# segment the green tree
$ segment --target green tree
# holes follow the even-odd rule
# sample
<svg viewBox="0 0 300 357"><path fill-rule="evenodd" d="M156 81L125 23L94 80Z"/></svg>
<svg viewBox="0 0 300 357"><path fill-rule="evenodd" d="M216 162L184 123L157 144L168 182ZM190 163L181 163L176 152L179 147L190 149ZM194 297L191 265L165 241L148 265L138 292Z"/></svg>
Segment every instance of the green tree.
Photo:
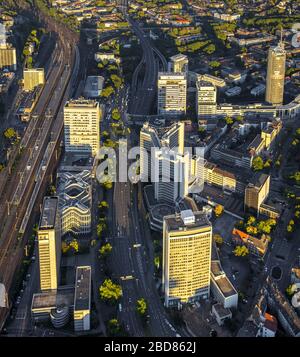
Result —
<svg viewBox="0 0 300 357"><path fill-rule="evenodd" d="M136 311L140 314L138 315L144 316L147 312L147 303L145 299L143 298L142 298L136 301Z"/></svg>
<svg viewBox="0 0 300 357"><path fill-rule="evenodd" d="M290 298L293 294L295 289L293 288L293 284L289 285L286 289L286 293Z"/></svg>
<svg viewBox="0 0 300 357"><path fill-rule="evenodd" d="M102 257L106 259L111 253L112 251L112 245L109 243L107 243L103 245L99 250L99 252L101 256Z"/></svg>
<svg viewBox="0 0 300 357"><path fill-rule="evenodd" d="M106 223L104 222L100 222L99 224L98 222L97 229L97 235L100 239L102 235L102 234L105 230L107 227Z"/></svg>
<svg viewBox="0 0 300 357"><path fill-rule="evenodd" d="M114 93L114 88L111 86L107 86L109 87L104 88L101 93L101 97L107 98Z"/></svg>
<svg viewBox="0 0 300 357"><path fill-rule="evenodd" d="M224 207L222 205L218 204L219 205L216 205L214 209L214 214L215 212L216 217L218 217L222 215L224 211Z"/></svg>
<svg viewBox="0 0 300 357"><path fill-rule="evenodd" d="M226 116L225 121L227 125L232 125L234 121L233 120L230 116Z"/></svg>
<svg viewBox="0 0 300 357"><path fill-rule="evenodd" d="M98 206L99 209L103 210L103 209L107 210L109 207L109 206L108 202L104 201L101 201Z"/></svg>
<svg viewBox="0 0 300 357"><path fill-rule="evenodd" d="M114 319L109 320L107 324L107 329L110 336L119 336L121 332L121 326L117 319L114 318Z"/></svg>
<svg viewBox="0 0 300 357"><path fill-rule="evenodd" d="M4 132L3 135L4 133L4 137L10 140L11 140L17 137L17 133L16 133L15 129L11 128L7 128Z"/></svg>
<svg viewBox="0 0 300 357"><path fill-rule="evenodd" d="M218 61L211 61L209 64L210 67L213 68L219 68L221 65L222 64Z"/></svg>
<svg viewBox="0 0 300 357"><path fill-rule="evenodd" d="M160 256L155 256L154 260L154 264L156 269L159 270L160 266Z"/></svg>
<svg viewBox="0 0 300 357"><path fill-rule="evenodd" d="M263 170L264 166L264 162L262 158L259 156L257 156L253 159L252 164L252 169L255 171L259 171Z"/></svg>
<svg viewBox="0 0 300 357"><path fill-rule="evenodd" d="M249 253L249 251L247 247L245 246L236 246L233 252L235 256L239 257L243 257L248 255Z"/></svg>
<svg viewBox="0 0 300 357"><path fill-rule="evenodd" d="M223 239L221 235L219 234L214 234L213 237L214 240L217 245L222 245L223 243Z"/></svg>
<svg viewBox="0 0 300 357"><path fill-rule="evenodd" d="M112 280L108 279L106 279L100 287L99 289L100 297L103 300L109 302L115 303L121 298L122 294L122 290L121 286L112 282Z"/></svg>

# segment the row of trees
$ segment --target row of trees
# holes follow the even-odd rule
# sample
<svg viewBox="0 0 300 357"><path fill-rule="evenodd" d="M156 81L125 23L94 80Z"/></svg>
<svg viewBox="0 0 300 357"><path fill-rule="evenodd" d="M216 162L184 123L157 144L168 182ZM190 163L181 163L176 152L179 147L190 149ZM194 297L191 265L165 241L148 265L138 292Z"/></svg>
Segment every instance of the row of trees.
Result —
<svg viewBox="0 0 300 357"><path fill-rule="evenodd" d="M246 222L244 223L243 221L239 221L236 225L237 228L240 229L253 236L258 236L262 234L270 234L274 228L275 228L277 223L275 219L270 218L266 220L258 220L253 216L249 216Z"/></svg>

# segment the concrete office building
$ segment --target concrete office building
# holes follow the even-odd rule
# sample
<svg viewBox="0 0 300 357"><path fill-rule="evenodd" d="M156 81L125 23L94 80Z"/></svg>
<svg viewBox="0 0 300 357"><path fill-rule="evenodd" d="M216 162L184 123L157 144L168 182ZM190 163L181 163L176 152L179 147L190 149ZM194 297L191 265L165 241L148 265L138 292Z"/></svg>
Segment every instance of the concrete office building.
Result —
<svg viewBox="0 0 300 357"><path fill-rule="evenodd" d="M186 113L187 82L186 75L182 73L164 73L160 72L158 75L158 114L161 115L182 115Z"/></svg>
<svg viewBox="0 0 300 357"><path fill-rule="evenodd" d="M38 229L38 245L39 257L40 279L40 287L42 291L49 290L56 290L58 285L61 253L61 243L60 222L58 212L58 197L45 197L44 201Z"/></svg>
<svg viewBox="0 0 300 357"><path fill-rule="evenodd" d="M270 176L265 174L256 174L251 180L247 186L245 190L245 202L244 200L245 211L253 212L259 215L260 208L263 203L266 199L269 193L270 185Z"/></svg>
<svg viewBox="0 0 300 357"><path fill-rule="evenodd" d="M197 93L196 108L198 119L208 119L213 117L216 115L217 103L217 93L216 86L213 84L208 82L202 81L197 81L196 86Z"/></svg>
<svg viewBox="0 0 300 357"><path fill-rule="evenodd" d="M10 70L15 71L17 70L17 62L16 49L13 47L7 44L2 44L0 47L0 69L6 68Z"/></svg>
<svg viewBox="0 0 300 357"><path fill-rule="evenodd" d="M267 77L266 90L266 94L265 101L275 106L283 105L284 85L285 78L286 58L286 52L282 42L275 47L270 47L268 54Z"/></svg>
<svg viewBox="0 0 300 357"><path fill-rule="evenodd" d="M192 212L191 210L181 211L181 214L177 214L164 217L163 230L163 267L162 282L165 298L165 306L168 307L174 305L180 306L181 303L186 303L208 298L210 291L210 275L211 257L212 235L212 227L205 214L198 212Z"/></svg>
<svg viewBox="0 0 300 357"><path fill-rule="evenodd" d="M186 55L180 54L178 54L171 57L170 56L170 61L168 64L168 70L169 72L180 73L185 73L187 76L188 72L188 58Z"/></svg>
<svg viewBox="0 0 300 357"><path fill-rule="evenodd" d="M35 89L38 85L44 85L45 83L45 75L44 68L38 68L34 69L24 69L23 76L24 83L24 87L23 87L25 91L31 91Z"/></svg>
<svg viewBox="0 0 300 357"><path fill-rule="evenodd" d="M140 153L141 181L147 181L151 176L151 167L153 167L151 160L151 148L155 148L160 149L163 145L167 146L171 149L178 148L178 153L182 155L184 151L184 122L172 122L170 125L166 126L159 123L158 124L146 122L143 126L140 132Z"/></svg>
<svg viewBox="0 0 300 357"><path fill-rule="evenodd" d="M90 324L91 302L91 266L78 266L76 269L75 294L74 299L74 328L76 332L82 331L86 331L90 330Z"/></svg>
<svg viewBox="0 0 300 357"><path fill-rule="evenodd" d="M159 201L174 203L177 199L183 198L188 195L189 184L190 160L189 153L187 152L182 155L166 147L163 147L155 152L154 169L154 184L155 198Z"/></svg>
<svg viewBox="0 0 300 357"><path fill-rule="evenodd" d="M100 121L102 112L99 103L93 100L77 99L79 100L72 100L66 103L64 110L64 130L65 150L68 152L80 152L90 154L94 156L98 153L100 145Z"/></svg>

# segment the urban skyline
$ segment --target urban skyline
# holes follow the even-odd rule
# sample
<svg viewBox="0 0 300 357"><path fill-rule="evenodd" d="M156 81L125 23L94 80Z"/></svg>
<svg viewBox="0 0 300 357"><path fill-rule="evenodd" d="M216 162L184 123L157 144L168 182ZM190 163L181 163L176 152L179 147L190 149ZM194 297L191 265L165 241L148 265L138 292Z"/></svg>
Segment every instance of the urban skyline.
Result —
<svg viewBox="0 0 300 357"><path fill-rule="evenodd" d="M300 52L295 39L300 13L300 3L296 1L258 1L154 0L18 1L4 0L0 9L0 337L64 337L87 336L115 338L157 337L180 342L185 350L187 341L203 337L300 337L300 123ZM177 345L171 342L172 352Z"/></svg>

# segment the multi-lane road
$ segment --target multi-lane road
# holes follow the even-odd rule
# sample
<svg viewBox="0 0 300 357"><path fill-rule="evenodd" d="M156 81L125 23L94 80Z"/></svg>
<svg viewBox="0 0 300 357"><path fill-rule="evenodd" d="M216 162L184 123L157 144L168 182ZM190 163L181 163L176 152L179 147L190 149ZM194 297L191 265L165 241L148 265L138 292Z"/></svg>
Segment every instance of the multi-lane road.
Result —
<svg viewBox="0 0 300 357"><path fill-rule="evenodd" d="M128 19L132 27L133 31L138 38L142 47L143 52L143 56L133 75L132 84L131 88L132 92L130 107L130 114L144 115L151 114L153 108L156 95L157 83L157 75L159 68L159 60L161 63L161 69L166 72L167 68L167 63L165 58L151 42L148 36L141 28L138 23L130 19ZM138 76L144 64L145 68L145 74L142 83L138 83Z"/></svg>

